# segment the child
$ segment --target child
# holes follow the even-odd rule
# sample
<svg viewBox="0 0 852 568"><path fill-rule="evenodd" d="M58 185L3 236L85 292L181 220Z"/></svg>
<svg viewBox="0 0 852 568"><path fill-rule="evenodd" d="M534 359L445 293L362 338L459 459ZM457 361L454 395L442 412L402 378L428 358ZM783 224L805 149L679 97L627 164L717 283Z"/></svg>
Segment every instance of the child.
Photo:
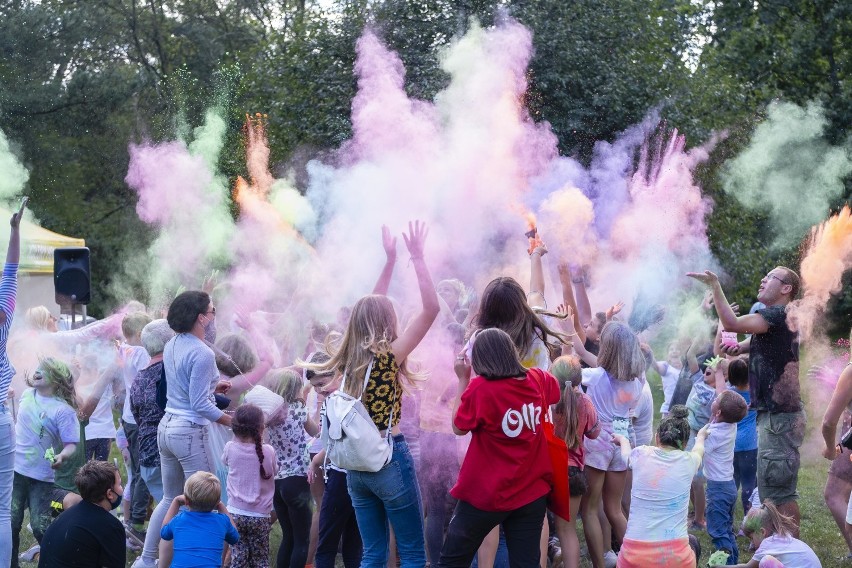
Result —
<svg viewBox="0 0 852 568"><path fill-rule="evenodd" d="M232 547L231 568L268 568L269 551L270 515L275 487L274 476L278 471L273 446L261 443L264 430L264 415L260 408L251 404L244 404L237 408L232 421L234 440L225 443L222 461L228 468L227 486L228 508L241 539Z"/></svg>
<svg viewBox="0 0 852 568"><path fill-rule="evenodd" d="M175 541L171 568L185 568L189 567L218 568L223 564L223 540L233 545L239 542L240 536L233 524L226 507L221 501L221 484L217 477L210 472L198 471L188 478L184 487L184 494L174 498L166 514L161 531L161 538L166 541ZM189 510L179 511L184 504Z"/></svg>
<svg viewBox="0 0 852 568"><path fill-rule="evenodd" d="M771 500L765 500L762 506L752 508L747 515L743 523L743 530L757 549L749 563L735 565L735 568L822 568L821 563L814 551L805 543L793 537L791 533L796 527L792 518L781 514Z"/></svg>
<svg viewBox="0 0 852 568"><path fill-rule="evenodd" d="M32 387L22 394L16 427L16 443L11 513L12 536L12 548L11 567L17 568L19 559L18 554L20 535L25 510L29 505L30 521L34 535L39 543L51 520L47 501L52 491L55 478L54 471L63 465L74 453L80 441L80 425L75 411L76 403L71 370L65 363L53 358L43 358L28 383Z"/></svg>
<svg viewBox="0 0 852 568"><path fill-rule="evenodd" d="M691 482L699 467L704 453L704 442L707 437L707 427L698 432L692 450L685 450L690 434L686 408L680 404L670 408L669 416L661 420L656 437L656 446L639 446L631 451L629 440L623 436L614 436L620 446L623 459L629 463L633 471L633 482L631 492L631 508L625 535L616 565L621 568L655 567L680 568L695 568L696 556L690 547L687 529L687 516Z"/></svg>
<svg viewBox="0 0 852 568"><path fill-rule="evenodd" d="M270 421L269 440L277 456L277 472L274 482L274 497L273 504L282 532L282 540L277 555L277 565L281 567L302 568L307 562L312 515L310 487L307 476L309 457L307 449L308 438L304 435L317 436L320 427L308 415L305 403L306 391L303 387L301 377L290 369L272 370L266 382L272 390L283 398L288 407L284 419Z"/></svg>
<svg viewBox="0 0 852 568"><path fill-rule="evenodd" d="M667 356L667 360L663 362L657 361L655 365L657 371L661 377L664 396L664 401L660 408L660 413L663 418L668 415L671 400L680 375L682 370L682 364L681 360L682 352L677 342L673 342L668 348Z"/></svg>
<svg viewBox="0 0 852 568"><path fill-rule="evenodd" d="M727 366L727 362L717 357L707 361L702 379L697 381L693 386L685 404L689 413L688 420L691 430L691 436L687 449L691 449L696 433L710 421L712 403L716 396L725 390L724 377L723 374L721 386L717 385L716 376L716 366L723 372ZM692 485L695 511L694 521L691 528L695 530L706 530L705 509L706 507L703 472L700 468Z"/></svg>
<svg viewBox="0 0 852 568"><path fill-rule="evenodd" d="M562 394L561 400L554 409L554 422L556 435L565 440L568 450L569 494L570 517L566 520L556 514L556 530L562 549L562 557L565 568L575 568L579 566L580 548L576 530L576 520L580 505L581 498L586 492L588 484L584 470L584 453L583 438L596 439L600 432L600 426L595 409L589 397L579 390L582 377L580 360L572 356L560 356L552 365L550 371L559 381Z"/></svg>
<svg viewBox="0 0 852 568"><path fill-rule="evenodd" d="M733 390L724 390L713 401L711 407L711 420L705 445L704 472L707 482L706 494L707 510L707 529L716 549L729 553L728 564L736 564L738 560L738 551L733 529L733 516L737 493L736 485L734 481L734 448L737 435L737 423L745 417L748 411L745 400ZM717 364L715 371L717 384L724 388L724 377L722 371Z"/></svg>
<svg viewBox="0 0 852 568"><path fill-rule="evenodd" d="M741 497L744 515L748 512L750 505L750 497L756 486L757 456L756 410L750 408L746 415L737 425L737 435L734 450L734 479L737 489L741 489ZM748 363L743 359L735 359L730 362L728 368L728 382L731 390L742 396L746 403L750 404L750 396L748 376Z"/></svg>

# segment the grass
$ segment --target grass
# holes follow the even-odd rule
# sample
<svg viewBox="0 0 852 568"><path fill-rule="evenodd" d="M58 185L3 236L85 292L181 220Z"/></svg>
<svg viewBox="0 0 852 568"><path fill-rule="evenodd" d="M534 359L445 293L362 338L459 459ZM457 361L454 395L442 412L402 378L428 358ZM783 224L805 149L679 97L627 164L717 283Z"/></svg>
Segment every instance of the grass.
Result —
<svg viewBox="0 0 852 568"><path fill-rule="evenodd" d="M828 462L818 456L819 450L813 448L813 431L817 425L814 413L809 416L809 433L802 448L803 461L799 476L799 503L801 511L801 539L811 546L826 568L844 565L842 560L848 552L843 538L829 511L824 502L823 491L827 477ZM277 524L273 527L270 542L270 565L275 567L275 556L281 540L281 528ZM713 549L712 542L705 532L694 533L701 541L703 563L698 566L706 566L706 561ZM659 376L650 372L649 379L656 401L662 401L662 391ZM25 528L21 532L20 552L25 551L36 542L30 532ZM738 539L740 550L740 562L745 562L753 556L747 549L749 543L747 539ZM742 511L738 503L735 515L735 526L739 526L742 518ZM113 446L111 457L117 457L124 477L123 464L117 449ZM136 558L138 553L128 552L127 568ZM580 561L583 568L590 567L591 563L585 558ZM580 529L580 542L585 543ZM22 566L35 566L35 564L22 563ZM30 521L25 517L24 526ZM338 567L342 565L338 557Z"/></svg>

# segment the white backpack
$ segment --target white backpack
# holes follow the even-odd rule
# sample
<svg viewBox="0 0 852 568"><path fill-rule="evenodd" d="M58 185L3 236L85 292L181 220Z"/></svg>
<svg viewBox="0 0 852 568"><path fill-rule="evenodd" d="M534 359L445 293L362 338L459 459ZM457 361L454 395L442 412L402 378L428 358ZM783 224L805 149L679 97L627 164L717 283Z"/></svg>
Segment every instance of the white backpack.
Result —
<svg viewBox="0 0 852 568"><path fill-rule="evenodd" d="M390 432L393 415L393 404L391 408L387 436L383 437L360 399L355 398L345 393L346 375L344 375L340 388L328 396L324 404L324 412L322 418L322 437L326 450L324 466L330 461L334 466L346 470L378 472L391 460L393 447L393 438ZM373 364L371 360L366 372L364 390L366 390Z"/></svg>

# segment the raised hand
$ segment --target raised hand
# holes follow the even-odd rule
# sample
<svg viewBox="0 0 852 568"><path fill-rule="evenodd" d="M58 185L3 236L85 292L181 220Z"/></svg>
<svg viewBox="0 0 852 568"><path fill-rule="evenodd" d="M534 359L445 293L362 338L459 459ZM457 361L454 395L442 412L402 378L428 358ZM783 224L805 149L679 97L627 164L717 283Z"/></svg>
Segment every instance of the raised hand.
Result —
<svg viewBox="0 0 852 568"><path fill-rule="evenodd" d="M18 228L25 209L28 202L28 197L24 197L21 202L20 206L19 211L13 213L10 223L13 230Z"/></svg>
<svg viewBox="0 0 852 568"><path fill-rule="evenodd" d="M689 277L699 281L706 285L711 286L719 282L718 276L710 270L707 270L703 272L690 272L685 275Z"/></svg>
<svg viewBox="0 0 852 568"><path fill-rule="evenodd" d="M409 222L409 230L408 234L403 233L403 238L412 260L422 259L424 255L424 248L426 239L428 235L428 229L425 223L418 220L413 222Z"/></svg>
<svg viewBox="0 0 852 568"><path fill-rule="evenodd" d="M619 301L610 307L606 312L606 320L608 321L612 319L616 315L621 312L624 306L625 305L623 301Z"/></svg>
<svg viewBox="0 0 852 568"><path fill-rule="evenodd" d="M382 243L388 262L395 262L397 255L396 245L397 247L397 238L393 236L390 230L387 226L383 225L382 228Z"/></svg>
<svg viewBox="0 0 852 568"><path fill-rule="evenodd" d="M568 264L564 262L560 262L557 266L560 282L570 282L572 278L572 274Z"/></svg>

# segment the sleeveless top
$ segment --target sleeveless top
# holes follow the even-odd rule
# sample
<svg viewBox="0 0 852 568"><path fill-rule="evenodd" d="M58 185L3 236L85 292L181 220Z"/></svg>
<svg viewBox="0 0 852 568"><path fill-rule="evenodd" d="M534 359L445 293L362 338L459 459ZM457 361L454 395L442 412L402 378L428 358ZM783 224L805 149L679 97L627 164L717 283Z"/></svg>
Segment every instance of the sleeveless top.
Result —
<svg viewBox="0 0 852 568"><path fill-rule="evenodd" d="M388 422L393 408L393 420L391 428L400 422L401 412L402 387L398 379L399 367L392 352L375 354L369 381L362 397L362 401L375 424L380 431L388 429Z"/></svg>

